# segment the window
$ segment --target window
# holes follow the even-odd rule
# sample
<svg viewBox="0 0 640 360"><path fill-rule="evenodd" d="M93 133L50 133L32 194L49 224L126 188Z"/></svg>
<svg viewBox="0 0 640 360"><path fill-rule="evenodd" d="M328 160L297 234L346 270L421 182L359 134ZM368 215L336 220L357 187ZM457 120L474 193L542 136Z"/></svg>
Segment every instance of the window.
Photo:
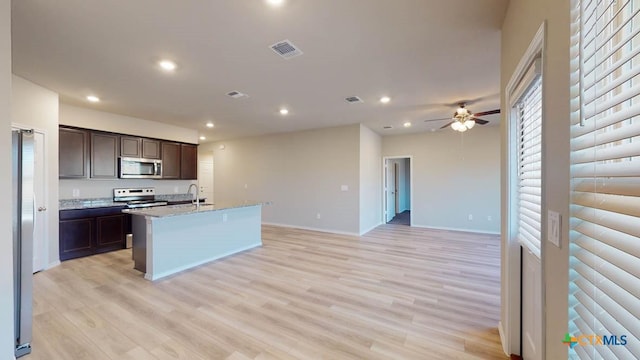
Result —
<svg viewBox="0 0 640 360"><path fill-rule="evenodd" d="M516 89L515 94L517 99L514 108L516 112L517 130L518 178L517 195L518 202L517 211L517 237L520 243L527 247L534 254L540 259L541 225L541 177L542 159L541 155L542 121L542 83L540 75L540 62L538 58L531 66L521 81L522 87Z"/></svg>
<svg viewBox="0 0 640 360"><path fill-rule="evenodd" d="M627 343L622 346L585 342L569 349L571 358L590 359L631 359L640 356L640 121L640 14L640 0L574 0L572 49L572 94L571 159L570 282L569 287L569 329L572 336L589 335L616 337L618 344Z"/></svg>

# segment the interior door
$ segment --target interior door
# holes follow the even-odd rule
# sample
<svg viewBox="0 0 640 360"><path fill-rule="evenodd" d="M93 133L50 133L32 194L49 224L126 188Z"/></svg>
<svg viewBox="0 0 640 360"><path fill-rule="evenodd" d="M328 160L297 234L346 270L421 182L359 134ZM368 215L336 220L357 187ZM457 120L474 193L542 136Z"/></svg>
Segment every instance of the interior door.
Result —
<svg viewBox="0 0 640 360"><path fill-rule="evenodd" d="M205 155L200 159L198 169L198 181L200 189L200 198L206 198L206 203L214 203L214 188L213 190L214 182L214 170L213 155Z"/></svg>
<svg viewBox="0 0 640 360"><path fill-rule="evenodd" d="M34 132L34 196L35 214L33 243L33 271L34 273L45 269L47 264L47 230L46 232L48 218L47 213L47 196L45 184L45 154L44 150L45 140L45 135L38 132Z"/></svg>
<svg viewBox="0 0 640 360"><path fill-rule="evenodd" d="M395 196L395 190L396 186L395 181L394 164L393 160L387 159L385 165L385 203L386 223L392 220L396 213L395 204L396 201Z"/></svg>
<svg viewBox="0 0 640 360"><path fill-rule="evenodd" d="M522 359L539 360L543 359L541 346L542 342L542 310L541 267L540 259L525 246L523 246L522 267L522 306L521 310L522 324Z"/></svg>

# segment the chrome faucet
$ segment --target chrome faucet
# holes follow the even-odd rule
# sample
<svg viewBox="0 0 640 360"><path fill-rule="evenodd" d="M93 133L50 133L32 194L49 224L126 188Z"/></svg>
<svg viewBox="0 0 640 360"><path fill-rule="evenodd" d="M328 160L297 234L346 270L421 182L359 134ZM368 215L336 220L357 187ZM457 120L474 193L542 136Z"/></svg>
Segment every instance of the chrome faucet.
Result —
<svg viewBox="0 0 640 360"><path fill-rule="evenodd" d="M200 203L198 186L197 183L191 183L189 187L187 193L187 194L191 194L191 191L192 187L195 187L195 196L196 194L195 203L193 199L192 200L192 204L195 204L197 208L198 206L199 208Z"/></svg>

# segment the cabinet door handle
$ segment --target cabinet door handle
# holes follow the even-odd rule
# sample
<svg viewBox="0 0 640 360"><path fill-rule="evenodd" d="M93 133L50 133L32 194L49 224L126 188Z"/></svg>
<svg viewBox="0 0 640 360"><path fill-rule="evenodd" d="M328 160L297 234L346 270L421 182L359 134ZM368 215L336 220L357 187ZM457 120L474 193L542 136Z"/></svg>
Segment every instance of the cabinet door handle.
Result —
<svg viewBox="0 0 640 360"><path fill-rule="evenodd" d="M47 207L38 207L38 211L40 212L48 210L45 208Z"/></svg>

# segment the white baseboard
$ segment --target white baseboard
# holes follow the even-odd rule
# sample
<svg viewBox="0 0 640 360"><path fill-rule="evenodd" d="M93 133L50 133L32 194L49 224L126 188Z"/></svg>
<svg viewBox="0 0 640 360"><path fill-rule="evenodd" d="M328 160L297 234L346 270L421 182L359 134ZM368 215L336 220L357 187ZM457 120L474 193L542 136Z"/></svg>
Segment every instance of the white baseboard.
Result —
<svg viewBox="0 0 640 360"><path fill-rule="evenodd" d="M371 231L377 227L383 224L381 221L380 223L379 223L375 225L374 225L368 229L365 230L360 232L360 236L361 236Z"/></svg>
<svg viewBox="0 0 640 360"><path fill-rule="evenodd" d="M160 279L183 271L188 270L201 265L233 255L258 247L262 246L262 242L256 244L252 244L242 248L233 250L225 253L219 254L215 256L200 260L162 272L153 274L145 273L144 278L151 281L155 281Z"/></svg>
<svg viewBox="0 0 640 360"><path fill-rule="evenodd" d="M359 237L361 235L357 233L341 231L329 229L315 228L311 227L301 226L285 224L265 222L262 222L262 225L266 225L284 227L289 228L306 230L322 232L343 235L355 236Z"/></svg>
<svg viewBox="0 0 640 360"><path fill-rule="evenodd" d="M500 338L503 351L507 356L510 356L510 353L508 349L508 345L506 340L505 337L505 333L504 333L502 321L499 321L498 328Z"/></svg>
<svg viewBox="0 0 640 360"><path fill-rule="evenodd" d="M61 264L60 260L56 260L56 261L49 263L44 270L48 270L55 267L59 266Z"/></svg>
<svg viewBox="0 0 640 360"><path fill-rule="evenodd" d="M429 226L425 225L411 224L412 227L424 228L429 229L439 230L456 231L463 232L476 233L494 235L500 235L500 232L496 232L483 230L467 229L454 228Z"/></svg>

